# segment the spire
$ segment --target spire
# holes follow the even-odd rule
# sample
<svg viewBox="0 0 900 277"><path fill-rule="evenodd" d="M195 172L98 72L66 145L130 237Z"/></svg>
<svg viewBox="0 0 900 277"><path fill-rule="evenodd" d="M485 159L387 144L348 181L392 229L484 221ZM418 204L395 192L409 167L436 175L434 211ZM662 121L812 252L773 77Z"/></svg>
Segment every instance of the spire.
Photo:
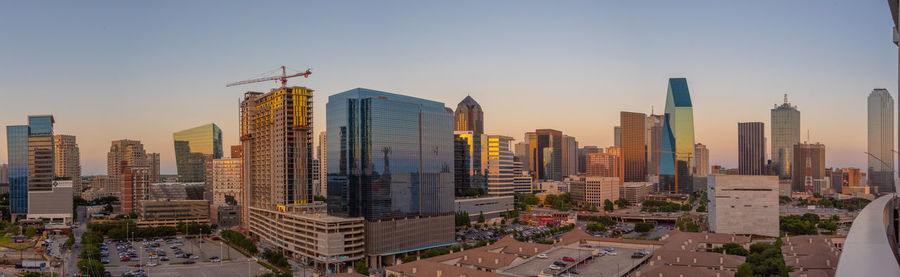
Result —
<svg viewBox="0 0 900 277"><path fill-rule="evenodd" d="M784 104L788 104L787 94L785 92L784 97Z"/></svg>

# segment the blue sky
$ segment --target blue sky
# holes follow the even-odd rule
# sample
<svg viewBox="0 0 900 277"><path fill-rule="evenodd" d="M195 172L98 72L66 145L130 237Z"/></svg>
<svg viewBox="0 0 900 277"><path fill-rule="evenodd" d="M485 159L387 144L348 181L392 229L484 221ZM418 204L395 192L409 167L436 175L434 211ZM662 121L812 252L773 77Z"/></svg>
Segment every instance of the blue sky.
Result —
<svg viewBox="0 0 900 277"><path fill-rule="evenodd" d="M267 91L274 83L225 88L225 82L246 79L284 64L295 69L314 68L311 78L288 82L316 89L315 133L324 130L326 96L361 86L444 102L452 108L469 93L485 108L487 133L521 137L524 132L540 128L554 128L576 137L582 145L610 146L619 111L662 112L668 77L687 77L694 103L696 140L709 146L712 164L737 165L737 121L763 121L769 129L769 109L788 93L791 102L800 107L804 132L809 129L811 140L825 143L828 166L865 166L865 98L873 88L885 87L897 97L897 49L892 43L891 22L886 0L856 1L571 1L564 2L458 1L447 3L409 1L232 2L208 1L90 1L86 3L66 1L2 2L0 8L0 125L24 124L27 115L53 113L56 118L56 133L77 135L85 174L105 173L105 159L111 139L142 139L147 150L161 153L164 173L175 173L172 132L211 122L222 127L226 145L237 144L238 100L246 90ZM0 163L6 160L5 135L0 138Z"/></svg>

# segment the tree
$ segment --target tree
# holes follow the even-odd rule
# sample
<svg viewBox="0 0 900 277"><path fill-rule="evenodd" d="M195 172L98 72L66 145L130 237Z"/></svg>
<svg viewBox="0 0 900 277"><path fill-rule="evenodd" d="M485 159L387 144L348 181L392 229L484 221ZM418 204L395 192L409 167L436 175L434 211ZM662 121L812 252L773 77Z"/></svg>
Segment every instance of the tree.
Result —
<svg viewBox="0 0 900 277"><path fill-rule="evenodd" d="M635 226L634 231L637 232L641 233L645 233L649 232L655 228L654 224L645 222L640 222L635 224Z"/></svg>
<svg viewBox="0 0 900 277"><path fill-rule="evenodd" d="M621 208L624 208L629 207L630 203L631 202L624 198L618 198L614 203Z"/></svg>
<svg viewBox="0 0 900 277"><path fill-rule="evenodd" d="M320 195L316 195L315 197L314 195L314 201L325 202L327 200L326 197Z"/></svg>
<svg viewBox="0 0 900 277"><path fill-rule="evenodd" d="M25 236L29 238L33 237L36 235L37 231L35 227L33 226L28 226L25 230Z"/></svg>
<svg viewBox="0 0 900 277"><path fill-rule="evenodd" d="M615 208L613 202L608 199L607 198L604 202L604 210L607 211L614 211Z"/></svg>
<svg viewBox="0 0 900 277"><path fill-rule="evenodd" d="M105 271L104 265L97 259L85 259L78 262L77 265L78 268L81 273L91 277L101 277Z"/></svg>
<svg viewBox="0 0 900 277"><path fill-rule="evenodd" d="M369 270L365 263L361 261L359 261L354 264L354 270L356 273L368 276L369 274Z"/></svg>
<svg viewBox="0 0 900 277"><path fill-rule="evenodd" d="M603 224L597 223L590 223L592 224L588 224L586 228L587 231L598 232L604 232L608 229Z"/></svg>
<svg viewBox="0 0 900 277"><path fill-rule="evenodd" d="M114 209L113 208L112 204L111 203L107 203L104 208L103 211L107 213L112 213Z"/></svg>
<svg viewBox="0 0 900 277"><path fill-rule="evenodd" d="M818 228L820 228L828 230L833 233L834 232L838 229L838 228L837 224L829 219L821 222L818 224Z"/></svg>
<svg viewBox="0 0 900 277"><path fill-rule="evenodd" d="M101 259L100 258L100 251L99 249L96 245L90 244L86 245L85 245L81 252L81 255L82 259L97 260Z"/></svg>
<svg viewBox="0 0 900 277"><path fill-rule="evenodd" d="M753 272L751 264L745 262L739 266L737 273L736 272L735 277L753 277Z"/></svg>
<svg viewBox="0 0 900 277"><path fill-rule="evenodd" d="M719 253L725 253L731 255L747 256L749 253L749 251L739 244L735 243L727 243L720 247L714 248L713 251Z"/></svg>
<svg viewBox="0 0 900 277"><path fill-rule="evenodd" d="M464 226L469 227L470 225L470 219L468 213L464 211L460 211L455 213L455 226L458 227L462 227Z"/></svg>
<svg viewBox="0 0 900 277"><path fill-rule="evenodd" d="M483 214L483 211L479 213L478 222L479 223L483 223L485 222L485 218Z"/></svg>
<svg viewBox="0 0 900 277"><path fill-rule="evenodd" d="M802 221L803 220L808 221L813 224L817 224L820 220L820 217L816 214L810 213L806 213L801 216Z"/></svg>
<svg viewBox="0 0 900 277"><path fill-rule="evenodd" d="M21 229L21 227L20 226L16 224L12 224L6 229L6 233L13 235L17 235L20 233Z"/></svg>

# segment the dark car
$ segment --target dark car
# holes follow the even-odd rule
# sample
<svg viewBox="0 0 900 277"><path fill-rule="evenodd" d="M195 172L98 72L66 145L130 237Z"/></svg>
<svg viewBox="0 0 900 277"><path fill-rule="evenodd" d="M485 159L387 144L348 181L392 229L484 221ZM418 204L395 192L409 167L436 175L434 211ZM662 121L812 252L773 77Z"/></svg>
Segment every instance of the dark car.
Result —
<svg viewBox="0 0 900 277"><path fill-rule="evenodd" d="M561 261L556 261L552 264L562 267L563 267L567 265L568 265L568 263Z"/></svg>
<svg viewBox="0 0 900 277"><path fill-rule="evenodd" d="M634 252L636 253L632 254L631 258L636 258L634 259L641 258L642 258L646 256L645 254L638 252Z"/></svg>
<svg viewBox="0 0 900 277"><path fill-rule="evenodd" d="M182 263L185 264L194 264L195 262L191 260L186 260Z"/></svg>

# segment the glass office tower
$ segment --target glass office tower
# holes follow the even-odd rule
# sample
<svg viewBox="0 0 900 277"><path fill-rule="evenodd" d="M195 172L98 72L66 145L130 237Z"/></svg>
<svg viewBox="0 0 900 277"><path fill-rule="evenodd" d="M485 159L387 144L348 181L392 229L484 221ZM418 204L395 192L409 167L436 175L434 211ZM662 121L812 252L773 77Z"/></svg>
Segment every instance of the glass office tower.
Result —
<svg viewBox="0 0 900 277"><path fill-rule="evenodd" d="M10 213L14 215L23 215L28 213L28 191L47 191L52 190L52 184L54 177L54 158L53 129L54 119L52 115L28 116L28 125L21 125L7 126L7 136L8 158L9 163L8 170L10 189Z"/></svg>
<svg viewBox="0 0 900 277"><path fill-rule="evenodd" d="M222 158L223 154L222 141L222 134L220 128L212 123L180 131L173 134L176 159L176 165L180 182L201 182L206 181L207 169L211 168L211 160Z"/></svg>
<svg viewBox="0 0 900 277"><path fill-rule="evenodd" d="M28 178L28 125L18 125L16 126L7 126L8 167L8 171L10 190L10 212L13 214L27 214Z"/></svg>
<svg viewBox="0 0 900 277"><path fill-rule="evenodd" d="M663 142L661 152L659 186L657 191L684 194L692 192L693 182L692 174L693 170L694 135L693 124L693 109L686 78L670 78L669 80L663 126Z"/></svg>
<svg viewBox="0 0 900 277"><path fill-rule="evenodd" d="M454 240L453 205L454 193L454 164L453 113L447 111L443 103L401 95L361 88L357 88L330 96L326 107L328 175L328 208L330 214L348 217L362 217L366 218L366 248L377 264L388 260L396 254L426 248L452 244Z"/></svg>
<svg viewBox="0 0 900 277"><path fill-rule="evenodd" d="M868 174L871 186L877 187L879 193L895 192L894 181L893 137L894 132L893 103L894 102L889 92L885 89L875 89L868 95L868 126L867 130L868 146Z"/></svg>
<svg viewBox="0 0 900 277"><path fill-rule="evenodd" d="M784 94L784 104L774 106L771 110L771 136L772 140L771 153L771 159L775 167L776 174L783 179L789 179L793 170L793 154L794 146L801 142L801 136L800 113L796 105L791 105L788 101L787 94Z"/></svg>

